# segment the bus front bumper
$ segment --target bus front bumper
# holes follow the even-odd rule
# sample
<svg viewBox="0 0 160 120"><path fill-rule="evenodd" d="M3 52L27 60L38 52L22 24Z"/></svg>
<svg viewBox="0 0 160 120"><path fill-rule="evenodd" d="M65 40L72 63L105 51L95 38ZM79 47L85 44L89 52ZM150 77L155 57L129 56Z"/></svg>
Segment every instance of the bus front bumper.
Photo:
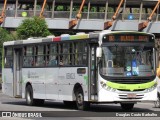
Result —
<svg viewBox="0 0 160 120"><path fill-rule="evenodd" d="M108 91L104 89L101 89L98 94L97 102L121 102L125 101L132 102L139 102L156 101L157 99L157 88L155 88L155 89L149 92L139 91L134 92L124 91L120 91L116 90L115 92Z"/></svg>

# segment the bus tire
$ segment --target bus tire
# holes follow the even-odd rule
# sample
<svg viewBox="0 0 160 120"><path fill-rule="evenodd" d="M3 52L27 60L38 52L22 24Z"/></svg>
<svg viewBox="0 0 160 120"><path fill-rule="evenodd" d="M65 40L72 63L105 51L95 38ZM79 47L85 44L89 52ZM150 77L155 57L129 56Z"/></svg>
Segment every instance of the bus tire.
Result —
<svg viewBox="0 0 160 120"><path fill-rule="evenodd" d="M31 86L32 85L28 85L26 88L26 101L27 105L31 106L35 105L36 101L37 100L33 99L33 90Z"/></svg>
<svg viewBox="0 0 160 120"><path fill-rule="evenodd" d="M75 94L76 98L76 105L78 110L87 110L89 108L90 104L89 102L85 102L84 100L84 96L83 91L81 88L78 88Z"/></svg>
<svg viewBox="0 0 160 120"><path fill-rule="evenodd" d="M133 109L134 105L134 103L121 103L121 108L125 111L131 111Z"/></svg>

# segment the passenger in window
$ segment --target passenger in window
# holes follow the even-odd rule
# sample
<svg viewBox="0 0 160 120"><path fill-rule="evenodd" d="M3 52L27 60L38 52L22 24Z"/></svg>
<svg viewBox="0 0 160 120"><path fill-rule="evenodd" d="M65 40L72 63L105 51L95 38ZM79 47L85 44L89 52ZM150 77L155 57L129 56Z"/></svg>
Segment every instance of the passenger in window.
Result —
<svg viewBox="0 0 160 120"><path fill-rule="evenodd" d="M54 60L50 60L48 64L50 66L56 66L57 64L57 60L53 59Z"/></svg>
<svg viewBox="0 0 160 120"><path fill-rule="evenodd" d="M57 64L57 56L55 59L55 56L52 56L49 61L48 65L51 66L56 66Z"/></svg>
<svg viewBox="0 0 160 120"><path fill-rule="evenodd" d="M37 63L35 64L36 66L40 66L39 62L35 62Z"/></svg>
<svg viewBox="0 0 160 120"><path fill-rule="evenodd" d="M60 60L59 65L61 66L65 65L63 63L63 60Z"/></svg>

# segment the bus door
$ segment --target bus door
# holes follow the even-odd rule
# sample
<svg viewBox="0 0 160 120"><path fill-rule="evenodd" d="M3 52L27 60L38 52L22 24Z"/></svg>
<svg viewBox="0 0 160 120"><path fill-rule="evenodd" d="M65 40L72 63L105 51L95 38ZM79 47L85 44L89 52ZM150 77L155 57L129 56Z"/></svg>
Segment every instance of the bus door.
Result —
<svg viewBox="0 0 160 120"><path fill-rule="evenodd" d="M90 94L89 97L90 95L89 99L94 100L96 99L97 95L97 75L96 60L96 51L97 45L95 44L91 44L90 46L89 55L90 53L89 58L90 56L89 61L89 92Z"/></svg>
<svg viewBox="0 0 160 120"><path fill-rule="evenodd" d="M14 53L13 68L13 74L14 72L13 76L14 74L13 85L13 93L14 97L21 97L22 93L22 48L14 48Z"/></svg>

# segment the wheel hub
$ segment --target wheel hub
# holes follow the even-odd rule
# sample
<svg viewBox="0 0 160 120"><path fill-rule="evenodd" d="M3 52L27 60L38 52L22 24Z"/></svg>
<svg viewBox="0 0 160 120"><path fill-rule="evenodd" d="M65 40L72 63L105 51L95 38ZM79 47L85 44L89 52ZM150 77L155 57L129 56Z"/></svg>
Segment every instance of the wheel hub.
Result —
<svg viewBox="0 0 160 120"><path fill-rule="evenodd" d="M29 91L27 94L27 99L30 104L31 100L31 99Z"/></svg>
<svg viewBox="0 0 160 120"><path fill-rule="evenodd" d="M83 103L83 95L82 94L78 94L77 101L79 105L82 105Z"/></svg>

